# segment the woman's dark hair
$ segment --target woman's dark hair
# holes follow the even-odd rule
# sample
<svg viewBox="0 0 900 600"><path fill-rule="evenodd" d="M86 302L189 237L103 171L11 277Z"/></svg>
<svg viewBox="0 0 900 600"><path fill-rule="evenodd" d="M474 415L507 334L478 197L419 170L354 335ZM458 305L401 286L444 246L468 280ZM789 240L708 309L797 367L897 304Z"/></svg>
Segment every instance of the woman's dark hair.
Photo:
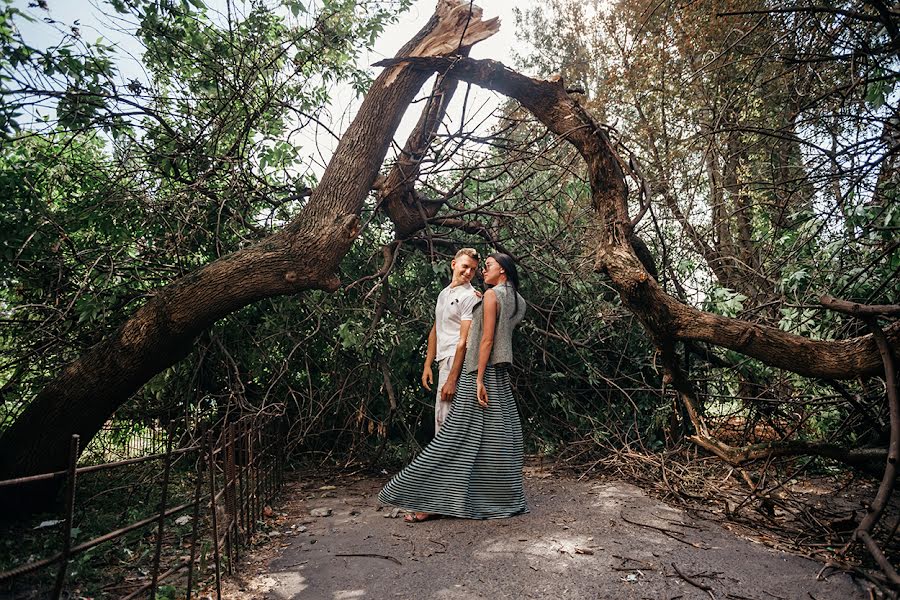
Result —
<svg viewBox="0 0 900 600"><path fill-rule="evenodd" d="M516 266L514 260L508 254L502 253L493 253L488 257L494 259L504 271L508 281L513 284L514 292L514 297L515 307L512 315L508 316L510 320L518 313L518 300L519 278Z"/></svg>

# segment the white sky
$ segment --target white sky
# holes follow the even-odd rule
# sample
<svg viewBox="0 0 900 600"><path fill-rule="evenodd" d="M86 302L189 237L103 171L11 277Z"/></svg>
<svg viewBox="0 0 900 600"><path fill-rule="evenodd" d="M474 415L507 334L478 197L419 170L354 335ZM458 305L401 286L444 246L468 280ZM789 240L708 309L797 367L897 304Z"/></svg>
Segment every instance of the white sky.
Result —
<svg viewBox="0 0 900 600"><path fill-rule="evenodd" d="M535 0L476 0L476 4L483 7L483 20L499 16L501 23L499 33L475 45L470 53L470 57L497 60L509 66L513 65L512 49L518 47L515 35L514 6L523 9L533 4ZM387 28L377 41L373 51L363 54L362 66L368 66L382 59L393 57L402 45L424 26L434 12L438 0L416 0L408 11L402 15L397 23ZM480 123L505 100L504 96L472 86L467 100L464 86L460 85L448 110L445 121L457 125L462 117L465 104L465 120L474 124ZM346 88L340 92L336 93L329 109L333 131L345 131L360 101L352 97L352 92ZM419 103L411 106L395 136L397 144L402 146L417 121L423 105ZM322 156L312 158L319 163L328 156L337 144L329 134L318 135L312 130L305 132L321 151ZM421 95L427 95L431 89L432 80L423 86ZM485 122L480 129L485 130L493 123ZM323 165L318 164L313 167L319 173Z"/></svg>

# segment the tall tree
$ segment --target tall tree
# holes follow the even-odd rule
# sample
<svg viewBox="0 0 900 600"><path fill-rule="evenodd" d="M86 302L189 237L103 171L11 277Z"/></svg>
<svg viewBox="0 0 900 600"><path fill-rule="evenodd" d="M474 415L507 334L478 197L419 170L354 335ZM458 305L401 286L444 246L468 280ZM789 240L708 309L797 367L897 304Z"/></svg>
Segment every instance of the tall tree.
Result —
<svg viewBox="0 0 900 600"><path fill-rule="evenodd" d="M341 284L335 272L360 230L360 210L372 187L403 113L430 74L400 65L383 71L371 86L356 116L344 134L322 177L296 215L277 232L223 257L151 293L149 300L112 333L66 367L44 387L0 439L0 476L12 477L59 469L64 463L66 440L72 432L89 440L120 404L157 372L183 358L191 350L195 337L217 320L242 307L261 299L313 289L335 290ZM495 33L498 20L481 21L481 11L464 3L443 0L429 23L398 52L398 56L439 56L452 54ZM170 154L161 155L162 168L180 173ZM335 14L323 19L325 29L332 26L330 19L352 18ZM226 101L220 107L225 114L237 107ZM230 151L242 147L240 140L225 144ZM183 32L175 33L168 41L179 43ZM178 136L165 143L172 149Z"/></svg>

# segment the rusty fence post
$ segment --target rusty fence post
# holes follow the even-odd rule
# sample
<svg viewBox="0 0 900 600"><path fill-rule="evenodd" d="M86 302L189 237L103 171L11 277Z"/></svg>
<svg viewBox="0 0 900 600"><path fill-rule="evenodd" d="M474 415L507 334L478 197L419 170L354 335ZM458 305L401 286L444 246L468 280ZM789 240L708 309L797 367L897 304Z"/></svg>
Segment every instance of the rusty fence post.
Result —
<svg viewBox="0 0 900 600"><path fill-rule="evenodd" d="M271 446L268 434L268 422L262 426L260 433L261 437L261 444L263 448L262 457L263 479L263 495L266 505L271 505Z"/></svg>
<svg viewBox="0 0 900 600"><path fill-rule="evenodd" d="M237 463L237 442L235 430L235 423L229 424L229 443L230 447L229 458L229 477L230 497L229 502L230 520L232 531L232 543L234 550L234 560L236 564L240 559L241 530L238 506Z"/></svg>
<svg viewBox="0 0 900 600"><path fill-rule="evenodd" d="M279 492L284 487L285 481L285 459L284 450L287 446L287 439L285 429L284 419L283 418L279 424L279 447L281 451L279 454Z"/></svg>
<svg viewBox="0 0 900 600"><path fill-rule="evenodd" d="M251 421L248 426L248 441L248 495L249 509L251 521L251 533L256 533L259 515L257 501L257 494L258 474L256 470L256 456L254 440L255 428L255 422Z"/></svg>
<svg viewBox="0 0 900 600"><path fill-rule="evenodd" d="M245 424L246 463L245 470L247 477L246 490L247 496L246 500L247 506L249 524L251 537L256 531L256 522L257 516L255 512L254 497L254 484L255 480L254 467L254 462L253 441L252 437L253 433L253 425L252 421Z"/></svg>
<svg viewBox="0 0 900 600"><path fill-rule="evenodd" d="M239 425L239 431L238 435L240 440L239 446L240 450L239 458L240 462L238 470L239 476L239 501L240 517L242 522L244 543L249 547L251 538L250 523L247 507L247 488L246 484L247 468L246 423L241 421Z"/></svg>
<svg viewBox="0 0 900 600"><path fill-rule="evenodd" d="M271 506L271 446L268 433L268 423L265 423L261 431L261 439L264 450L262 456L263 460L262 464L263 468L263 487L265 503Z"/></svg>
<svg viewBox="0 0 900 600"><path fill-rule="evenodd" d="M198 529L203 473L203 455L201 450L198 456L196 467L196 479L194 497L193 518L191 540L191 550L189 559L187 581L186 600L190 600L192 592L193 582L194 563L196 556L196 549L198 534Z"/></svg>
<svg viewBox="0 0 900 600"><path fill-rule="evenodd" d="M265 489L267 504L271 505L272 499L272 444L269 429L270 429L268 421L263 428L262 434L265 447L264 461L265 469Z"/></svg>
<svg viewBox="0 0 900 600"><path fill-rule="evenodd" d="M279 419L276 428L276 468L277 480L276 478L277 490L280 492L283 486L284 459L283 450L285 446L284 440L282 434L282 427Z"/></svg>
<svg viewBox="0 0 900 600"><path fill-rule="evenodd" d="M215 572L217 600L221 600L221 581L220 564L219 541L217 524L216 503L215 468L214 447L211 433L207 431L208 464L210 491L210 505L211 525L215 566Z"/></svg>
<svg viewBox="0 0 900 600"><path fill-rule="evenodd" d="M276 461L275 456L277 441L273 433L273 422L269 421L266 426L267 431L266 436L268 440L267 451L268 457L267 466L269 488L268 491L269 503L273 504L276 493L276 476L275 467Z"/></svg>
<svg viewBox="0 0 900 600"><path fill-rule="evenodd" d="M230 425L226 424L223 428L221 433L222 437L223 463L223 477L224 509L226 521L223 528L225 542L226 554L228 558L227 569L228 576L233 574L234 552L233 527L234 519L232 510L233 494L232 482L233 472L233 447L230 432Z"/></svg>
<svg viewBox="0 0 900 600"><path fill-rule="evenodd" d="M275 424L275 449L276 471L276 494L280 494L283 486L283 454L285 445L281 435L281 424L279 419Z"/></svg>
<svg viewBox="0 0 900 600"><path fill-rule="evenodd" d="M61 597L65 581L71 545L73 523L78 456L80 440L79 434L73 434L70 443L68 482L66 501L66 517L63 532L64 537L63 542L62 558L52 597L57 600Z"/></svg>
<svg viewBox="0 0 900 600"><path fill-rule="evenodd" d="M170 425L166 443L166 451L164 461L163 479L162 484L156 543L151 579L150 600L155 600L157 590L163 538L165 527L165 518L167 506L169 484L171 468L172 436L172 426Z"/></svg>

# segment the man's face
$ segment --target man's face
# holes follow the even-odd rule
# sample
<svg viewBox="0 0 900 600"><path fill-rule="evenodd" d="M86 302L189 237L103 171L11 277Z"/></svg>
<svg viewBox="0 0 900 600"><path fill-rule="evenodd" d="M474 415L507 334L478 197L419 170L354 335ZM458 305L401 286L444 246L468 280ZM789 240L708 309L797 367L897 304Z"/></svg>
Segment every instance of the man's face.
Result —
<svg viewBox="0 0 900 600"><path fill-rule="evenodd" d="M463 255L451 261L451 267L453 274L453 280L458 284L462 284L469 283L472 279L478 267L478 262L469 256Z"/></svg>

